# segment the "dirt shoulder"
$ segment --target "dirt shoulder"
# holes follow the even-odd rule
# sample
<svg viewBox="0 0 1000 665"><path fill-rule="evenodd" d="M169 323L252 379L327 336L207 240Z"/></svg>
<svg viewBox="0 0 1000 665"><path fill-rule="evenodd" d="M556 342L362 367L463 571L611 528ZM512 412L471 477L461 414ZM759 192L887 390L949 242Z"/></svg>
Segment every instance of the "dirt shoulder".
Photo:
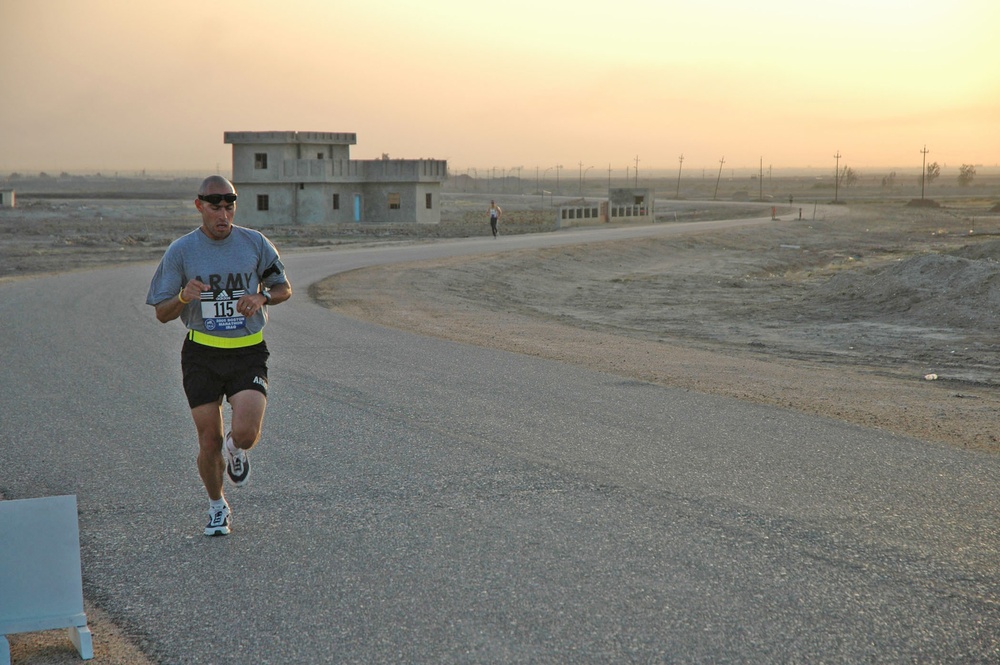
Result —
<svg viewBox="0 0 1000 665"><path fill-rule="evenodd" d="M85 662L95 665L152 665L153 661L149 660L125 633L112 620L108 615L91 603L85 602L85 610L92 637L94 656L92 660L82 662L65 629L8 635L11 652L12 665L67 665Z"/></svg>
<svg viewBox="0 0 1000 665"><path fill-rule="evenodd" d="M1000 402L1000 352L994 339L998 315L987 305L1000 297L997 242L989 225L1000 226L1000 220L978 217L979 230L969 234L970 217L979 209L913 211L897 204L828 209L817 220L781 222L762 230L693 234L679 240L640 240L462 258L362 270L339 275L314 286L310 295L326 306L353 317L422 334L566 362L643 381L782 407L931 441L997 452L996 415Z"/></svg>

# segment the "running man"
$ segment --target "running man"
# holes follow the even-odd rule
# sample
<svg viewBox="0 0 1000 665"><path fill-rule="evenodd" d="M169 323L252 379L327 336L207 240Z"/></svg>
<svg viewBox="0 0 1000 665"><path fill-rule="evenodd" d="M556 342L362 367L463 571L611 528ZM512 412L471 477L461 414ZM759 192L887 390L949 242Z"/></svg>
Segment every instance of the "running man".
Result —
<svg viewBox="0 0 1000 665"><path fill-rule="evenodd" d="M490 222L492 233L495 239L498 235L498 222L503 213L501 208L492 199L490 203L489 214Z"/></svg>
<svg viewBox="0 0 1000 665"><path fill-rule="evenodd" d="M223 176L210 176L203 181L194 204L203 219L200 227L174 241L166 251L152 279L146 302L155 307L156 318L164 324L179 317L188 330L181 352L183 385L199 440L197 467L210 501L209 520L204 532L207 537L230 534L231 509L223 494L224 473L236 487L246 484L251 470L247 452L259 441L267 399L267 362L269 354L262 332L268 318L267 307L289 300L293 292L277 250L261 232L233 225L237 196L234 186ZM231 406L231 431L224 434L223 396Z"/></svg>

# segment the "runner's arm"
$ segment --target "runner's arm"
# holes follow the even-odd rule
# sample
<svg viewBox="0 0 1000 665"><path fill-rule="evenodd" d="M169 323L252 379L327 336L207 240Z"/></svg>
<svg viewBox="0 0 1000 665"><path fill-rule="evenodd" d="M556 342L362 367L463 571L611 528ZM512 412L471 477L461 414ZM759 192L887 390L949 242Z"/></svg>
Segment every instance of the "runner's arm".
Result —
<svg viewBox="0 0 1000 665"><path fill-rule="evenodd" d="M208 290L208 286L197 280L192 279L185 285L177 295L170 298L155 305L156 318L162 323L166 323L179 317L185 306L194 300L200 300L200 291ZM183 296L184 301L180 300Z"/></svg>
<svg viewBox="0 0 1000 665"><path fill-rule="evenodd" d="M272 306L286 301L292 296L292 287L289 281L287 281L275 284L267 290L270 297L268 304Z"/></svg>

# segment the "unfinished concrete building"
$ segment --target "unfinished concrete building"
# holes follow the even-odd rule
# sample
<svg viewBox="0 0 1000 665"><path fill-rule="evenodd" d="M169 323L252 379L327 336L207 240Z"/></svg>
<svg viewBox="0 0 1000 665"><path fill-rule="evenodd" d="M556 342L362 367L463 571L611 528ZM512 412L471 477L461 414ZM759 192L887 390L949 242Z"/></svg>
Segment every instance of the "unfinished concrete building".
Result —
<svg viewBox="0 0 1000 665"><path fill-rule="evenodd" d="M224 132L224 142L233 146L232 180L240 196L240 219L247 225L349 223L438 223L441 218L440 188L447 177L447 161L430 159L406 160L402 159L350 160L350 146L356 145L356 133L278 131L258 132Z"/></svg>

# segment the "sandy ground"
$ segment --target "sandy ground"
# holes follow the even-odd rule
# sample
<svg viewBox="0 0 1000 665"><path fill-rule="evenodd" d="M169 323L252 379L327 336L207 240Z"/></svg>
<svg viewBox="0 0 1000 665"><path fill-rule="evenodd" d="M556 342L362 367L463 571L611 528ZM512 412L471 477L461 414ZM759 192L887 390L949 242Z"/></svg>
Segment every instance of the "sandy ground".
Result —
<svg viewBox="0 0 1000 665"><path fill-rule="evenodd" d="M1000 452L995 414L1000 406L1000 347L995 332L1000 322L1000 220L987 199L956 201L940 209L910 209L901 201L828 206L783 209L782 220L763 228L505 253L505 234L553 230L549 215L537 212L537 199L508 197L496 254L355 271L313 285L310 295L330 308L358 318L427 335L573 363L638 380L763 403L886 430L945 445ZM0 211L0 283L45 272L84 269L127 261L157 260L170 240L197 225L188 201L27 200L18 210ZM356 242L421 241L429 237L489 234L481 196L452 196L439 227L358 229L305 227L264 229L283 253ZM45 665L80 662L63 630L11 636L13 663ZM88 603L86 610L94 633L95 663L144 663L142 654L100 609ZM752 206L678 202L660 210L659 223L752 215Z"/></svg>
<svg viewBox="0 0 1000 665"><path fill-rule="evenodd" d="M83 662L71 642L66 630L58 630L35 633L17 634L8 636L11 648L11 665L65 665L84 662L93 663L97 665L147 665L152 663L119 627L101 610L90 603L85 603L85 610L92 635L94 654L94 659Z"/></svg>
<svg viewBox="0 0 1000 665"><path fill-rule="evenodd" d="M1000 320L1000 240L991 234L1000 229L1000 218L974 206L929 211L909 209L898 203L821 208L816 219L777 222L764 229L693 234L681 239L645 240L517 252L357 271L329 279L313 288L313 297L342 313L386 325L463 342L564 361L640 380L793 409L941 443L993 451L1000 450L995 414L1000 403L1000 348L995 331Z"/></svg>

